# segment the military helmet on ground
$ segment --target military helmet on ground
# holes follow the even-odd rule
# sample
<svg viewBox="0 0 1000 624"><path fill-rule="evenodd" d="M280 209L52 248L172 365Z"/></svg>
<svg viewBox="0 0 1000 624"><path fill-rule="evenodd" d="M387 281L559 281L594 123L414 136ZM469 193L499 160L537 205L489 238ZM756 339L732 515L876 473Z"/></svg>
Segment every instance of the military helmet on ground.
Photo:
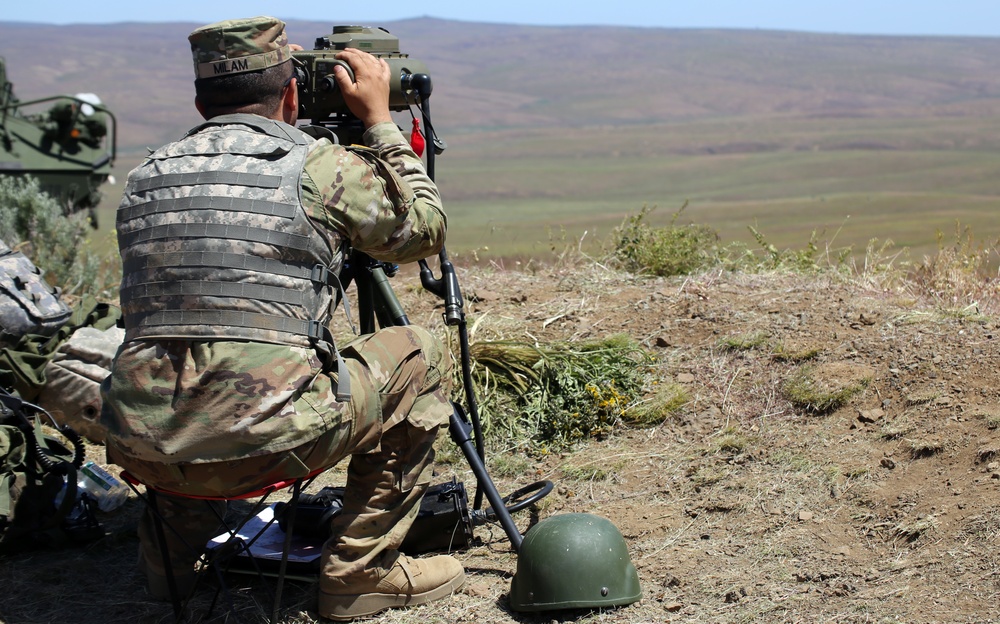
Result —
<svg viewBox="0 0 1000 624"><path fill-rule="evenodd" d="M511 584L510 603L514 610L531 612L566 609L579 609L628 605L640 599L641 593L637 571L632 563L623 537L613 523L599 516L582 513L559 514L545 519L527 531L518 553L517 569Z"/></svg>

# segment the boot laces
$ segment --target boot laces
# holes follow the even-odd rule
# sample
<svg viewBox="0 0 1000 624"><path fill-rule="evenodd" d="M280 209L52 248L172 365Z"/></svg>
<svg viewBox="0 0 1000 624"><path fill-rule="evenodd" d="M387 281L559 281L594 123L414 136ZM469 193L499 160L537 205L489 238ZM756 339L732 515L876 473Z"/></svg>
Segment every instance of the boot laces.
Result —
<svg viewBox="0 0 1000 624"><path fill-rule="evenodd" d="M414 576L409 566L408 559L405 557L400 557L397 561L403 571L404 575L409 583L411 589L415 587Z"/></svg>

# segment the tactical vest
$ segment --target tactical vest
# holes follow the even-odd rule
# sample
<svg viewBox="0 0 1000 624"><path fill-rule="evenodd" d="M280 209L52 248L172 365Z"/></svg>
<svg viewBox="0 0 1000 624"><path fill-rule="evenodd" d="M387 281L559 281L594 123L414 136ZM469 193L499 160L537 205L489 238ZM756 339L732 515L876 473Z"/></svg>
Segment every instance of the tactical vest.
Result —
<svg viewBox="0 0 1000 624"><path fill-rule="evenodd" d="M0 346L14 346L24 335L31 334L51 336L70 319L72 311L60 298L60 291L50 286L45 280L40 269L21 252L12 250L0 239Z"/></svg>
<svg viewBox="0 0 1000 624"><path fill-rule="evenodd" d="M336 355L327 327L336 299L335 287L343 257L312 224L300 200L300 177L312 139L292 126L253 115L220 115L190 131L185 137L158 150L130 174L117 215L117 229L123 265L123 278L120 296L126 341L141 339L202 339L243 340L316 347L329 362Z"/></svg>

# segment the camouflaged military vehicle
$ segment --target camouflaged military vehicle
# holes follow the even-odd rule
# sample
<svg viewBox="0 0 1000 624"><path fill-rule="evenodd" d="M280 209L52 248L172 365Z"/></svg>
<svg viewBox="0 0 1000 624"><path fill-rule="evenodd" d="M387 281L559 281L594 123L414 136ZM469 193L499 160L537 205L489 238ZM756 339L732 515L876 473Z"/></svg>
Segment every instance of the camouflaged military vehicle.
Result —
<svg viewBox="0 0 1000 624"><path fill-rule="evenodd" d="M110 177L116 149L116 122L113 115L94 94L58 95L27 101L19 101L14 93L12 83L7 80L5 61L0 57L0 175L31 175L37 179L42 190L61 202L67 214L87 210L96 228L95 209L101 198L99 187Z"/></svg>

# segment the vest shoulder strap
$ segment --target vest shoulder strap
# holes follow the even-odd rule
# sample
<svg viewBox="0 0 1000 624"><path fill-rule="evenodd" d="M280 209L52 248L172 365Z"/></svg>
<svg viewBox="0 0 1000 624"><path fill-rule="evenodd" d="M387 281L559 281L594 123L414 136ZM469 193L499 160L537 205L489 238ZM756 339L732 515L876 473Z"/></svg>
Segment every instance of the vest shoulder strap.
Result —
<svg viewBox="0 0 1000 624"><path fill-rule="evenodd" d="M307 145L315 141L312 137L291 125L257 115L241 113L216 116L191 129L186 136L190 136L207 128L237 124L244 125L276 138L287 140L297 145Z"/></svg>

